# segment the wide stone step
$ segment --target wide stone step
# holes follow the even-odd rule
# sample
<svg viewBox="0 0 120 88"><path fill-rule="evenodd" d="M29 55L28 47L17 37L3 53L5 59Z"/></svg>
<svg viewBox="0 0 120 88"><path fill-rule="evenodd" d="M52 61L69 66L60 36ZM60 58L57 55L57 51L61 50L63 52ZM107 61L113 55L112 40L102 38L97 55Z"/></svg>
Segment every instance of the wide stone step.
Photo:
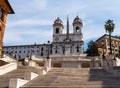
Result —
<svg viewBox="0 0 120 88"><path fill-rule="evenodd" d="M86 69L70 68L55 68L51 70L45 75L44 76L40 76L34 79L23 86L22 88L39 88L37 87L42 88L120 88L120 80L116 80L115 77L114 77L103 70L101 69Z"/></svg>
<svg viewBox="0 0 120 88"><path fill-rule="evenodd" d="M34 86L24 87L20 87L23 88L120 88L120 85L86 85L82 84L84 85L74 86Z"/></svg>

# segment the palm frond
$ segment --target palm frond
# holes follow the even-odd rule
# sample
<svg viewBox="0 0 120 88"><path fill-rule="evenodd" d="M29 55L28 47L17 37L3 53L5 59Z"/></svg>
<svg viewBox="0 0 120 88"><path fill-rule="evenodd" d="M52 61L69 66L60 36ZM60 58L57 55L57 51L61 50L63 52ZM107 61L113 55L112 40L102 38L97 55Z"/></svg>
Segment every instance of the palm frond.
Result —
<svg viewBox="0 0 120 88"><path fill-rule="evenodd" d="M107 33L108 31L110 34L114 31L115 23L114 25L113 20L110 20L110 19L106 21L104 26Z"/></svg>

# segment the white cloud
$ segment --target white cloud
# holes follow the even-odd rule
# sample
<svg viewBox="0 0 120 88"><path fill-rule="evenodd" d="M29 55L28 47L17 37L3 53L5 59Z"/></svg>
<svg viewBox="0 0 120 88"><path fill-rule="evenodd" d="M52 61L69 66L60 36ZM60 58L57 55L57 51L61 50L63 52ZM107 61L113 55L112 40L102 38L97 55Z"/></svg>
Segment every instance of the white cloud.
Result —
<svg viewBox="0 0 120 88"><path fill-rule="evenodd" d="M10 22L6 25L9 27L18 27L22 26L20 27L25 26L36 26L37 25L41 26L45 25L43 26L48 25L52 25L53 22L48 20L44 20L40 19L41 20L31 19L21 19L23 20L18 20Z"/></svg>
<svg viewBox="0 0 120 88"><path fill-rule="evenodd" d="M37 42L38 43L43 43L47 41L48 40L44 40L47 39L51 41L52 39L52 30L47 30L39 29L25 30L19 30L19 31L14 29L12 30L8 30L6 33L5 31L4 44L8 44L6 43L8 42L14 45L19 44L29 44Z"/></svg>
<svg viewBox="0 0 120 88"><path fill-rule="evenodd" d="M47 7L47 0L32 0L31 5L32 8L33 6L33 9L40 10L45 10Z"/></svg>

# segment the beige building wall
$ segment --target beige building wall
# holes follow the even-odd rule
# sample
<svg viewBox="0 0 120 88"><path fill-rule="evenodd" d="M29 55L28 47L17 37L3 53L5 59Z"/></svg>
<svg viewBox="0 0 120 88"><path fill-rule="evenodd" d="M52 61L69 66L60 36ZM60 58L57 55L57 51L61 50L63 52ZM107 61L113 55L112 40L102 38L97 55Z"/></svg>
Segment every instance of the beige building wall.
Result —
<svg viewBox="0 0 120 88"><path fill-rule="evenodd" d="M109 38L109 36L105 34L106 35L104 35L97 40L96 43L98 47L99 53L102 54L103 54L104 52L105 56L109 55L110 51ZM112 49L112 54L115 55L120 55L120 38L116 36L111 36L111 41L112 47L111 45Z"/></svg>

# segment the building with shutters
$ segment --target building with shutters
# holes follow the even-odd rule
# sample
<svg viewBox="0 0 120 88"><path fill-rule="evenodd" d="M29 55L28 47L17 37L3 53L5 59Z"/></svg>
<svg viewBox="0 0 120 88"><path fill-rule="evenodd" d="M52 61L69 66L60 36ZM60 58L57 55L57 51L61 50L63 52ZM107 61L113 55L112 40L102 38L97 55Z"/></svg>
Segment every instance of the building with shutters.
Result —
<svg viewBox="0 0 120 88"><path fill-rule="evenodd" d="M109 35L106 34L100 37L100 38L96 40L96 43L98 47L99 53L101 53L105 55L106 56L110 54L110 46L109 39ZM120 56L120 37L118 36L111 36L111 41L112 45L111 43L112 50L112 54L116 56Z"/></svg>

